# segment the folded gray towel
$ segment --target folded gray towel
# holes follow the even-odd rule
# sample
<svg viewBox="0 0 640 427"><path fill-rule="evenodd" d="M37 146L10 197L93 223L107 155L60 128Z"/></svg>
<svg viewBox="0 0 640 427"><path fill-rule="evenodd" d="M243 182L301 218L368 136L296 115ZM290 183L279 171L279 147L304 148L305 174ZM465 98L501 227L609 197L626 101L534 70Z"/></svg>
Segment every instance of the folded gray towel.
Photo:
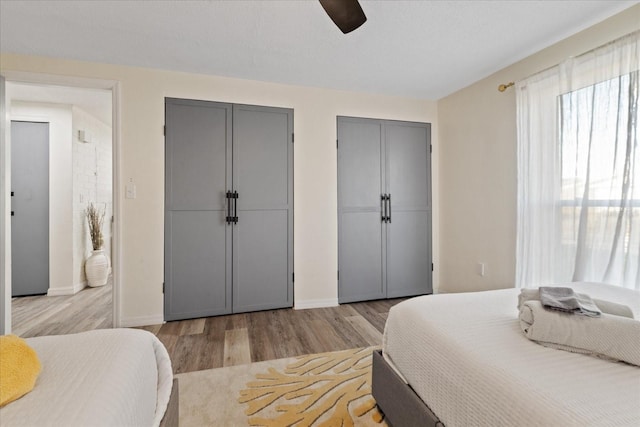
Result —
<svg viewBox="0 0 640 427"><path fill-rule="evenodd" d="M539 287L540 300L544 308L574 314L583 315L591 317L599 317L601 312L589 296L576 294L572 288L564 287Z"/></svg>
<svg viewBox="0 0 640 427"><path fill-rule="evenodd" d="M593 301L600 311L603 313L625 317L633 319L634 318L633 311L628 306L608 301L593 298ZM518 298L518 311L521 307L526 301L540 301L540 291L536 288L522 288ZM576 294L582 297L585 294Z"/></svg>

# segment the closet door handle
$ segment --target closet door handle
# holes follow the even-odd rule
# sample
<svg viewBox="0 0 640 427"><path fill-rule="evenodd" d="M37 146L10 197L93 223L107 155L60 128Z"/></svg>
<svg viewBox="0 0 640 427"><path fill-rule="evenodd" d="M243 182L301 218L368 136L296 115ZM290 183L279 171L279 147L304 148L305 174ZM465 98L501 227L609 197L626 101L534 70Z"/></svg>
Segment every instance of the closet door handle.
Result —
<svg viewBox="0 0 640 427"><path fill-rule="evenodd" d="M238 193L239 192L235 191L233 192L234 206L233 222L236 224L238 223L237 209L237 205Z"/></svg>
<svg viewBox="0 0 640 427"><path fill-rule="evenodd" d="M231 199L232 193L229 191L227 191L226 194L226 204L227 210L226 223L229 224L230 224L232 219L231 216Z"/></svg>
<svg viewBox="0 0 640 427"><path fill-rule="evenodd" d="M389 208L387 216L387 222L391 222L391 194L387 194L387 203L389 204Z"/></svg>
<svg viewBox="0 0 640 427"><path fill-rule="evenodd" d="M386 223L390 222L391 218L390 197L391 196L387 194L383 194L382 196L381 194L382 214L382 222Z"/></svg>

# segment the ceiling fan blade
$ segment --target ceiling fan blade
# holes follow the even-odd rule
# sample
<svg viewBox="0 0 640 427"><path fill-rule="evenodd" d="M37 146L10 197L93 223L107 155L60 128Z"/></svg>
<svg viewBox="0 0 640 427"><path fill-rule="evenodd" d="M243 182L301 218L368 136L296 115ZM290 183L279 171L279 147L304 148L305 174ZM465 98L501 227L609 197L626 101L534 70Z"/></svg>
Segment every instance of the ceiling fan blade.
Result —
<svg viewBox="0 0 640 427"><path fill-rule="evenodd" d="M360 5L357 0L318 0L328 15L343 33L346 34L360 27L367 19Z"/></svg>

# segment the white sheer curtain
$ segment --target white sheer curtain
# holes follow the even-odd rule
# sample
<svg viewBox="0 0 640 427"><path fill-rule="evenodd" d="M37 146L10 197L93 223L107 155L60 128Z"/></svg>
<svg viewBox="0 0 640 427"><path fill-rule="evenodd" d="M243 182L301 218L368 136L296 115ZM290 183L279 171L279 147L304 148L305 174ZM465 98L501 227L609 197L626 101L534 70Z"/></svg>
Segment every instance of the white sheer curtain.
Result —
<svg viewBox="0 0 640 427"><path fill-rule="evenodd" d="M577 281L603 282L640 290L640 149L638 137L639 109L640 30L531 77L516 84L518 128L518 219L516 281L518 287Z"/></svg>

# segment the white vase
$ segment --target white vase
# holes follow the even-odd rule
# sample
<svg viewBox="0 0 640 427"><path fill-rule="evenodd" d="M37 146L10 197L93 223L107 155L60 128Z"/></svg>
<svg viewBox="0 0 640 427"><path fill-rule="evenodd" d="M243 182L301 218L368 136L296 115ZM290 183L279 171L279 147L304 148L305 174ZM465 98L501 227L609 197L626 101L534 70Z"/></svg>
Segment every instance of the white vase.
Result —
<svg viewBox="0 0 640 427"><path fill-rule="evenodd" d="M108 260L102 248L93 251L90 257L86 260L85 267L85 271L89 287L95 287L104 286L107 282L109 271L109 265Z"/></svg>

